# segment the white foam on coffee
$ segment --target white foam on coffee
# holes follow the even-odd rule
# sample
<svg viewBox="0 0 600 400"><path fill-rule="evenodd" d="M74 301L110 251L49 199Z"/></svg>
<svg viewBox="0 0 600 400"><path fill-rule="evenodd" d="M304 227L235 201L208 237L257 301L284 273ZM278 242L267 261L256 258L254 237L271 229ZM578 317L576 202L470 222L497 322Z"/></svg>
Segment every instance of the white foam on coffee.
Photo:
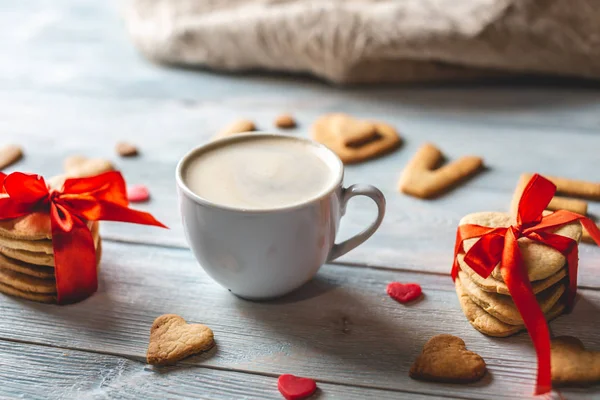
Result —
<svg viewBox="0 0 600 400"><path fill-rule="evenodd" d="M297 205L317 197L332 186L339 173L339 167L334 167L331 161L327 161L323 154L319 155L320 148L299 140L271 137L266 136L230 142L201 153L189 161L183 172L183 177L186 184L192 191L202 198L216 204L241 209L271 209Z"/></svg>

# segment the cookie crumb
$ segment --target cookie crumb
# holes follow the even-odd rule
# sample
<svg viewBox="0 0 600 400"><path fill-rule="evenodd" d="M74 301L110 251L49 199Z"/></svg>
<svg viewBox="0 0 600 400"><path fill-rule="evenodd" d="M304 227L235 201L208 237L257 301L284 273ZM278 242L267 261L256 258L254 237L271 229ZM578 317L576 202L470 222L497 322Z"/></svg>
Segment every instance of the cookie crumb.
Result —
<svg viewBox="0 0 600 400"><path fill-rule="evenodd" d="M123 142L117 142L115 149L118 155L122 156L123 157L130 157L137 156L139 153L138 148L134 145L128 142L121 141Z"/></svg>
<svg viewBox="0 0 600 400"><path fill-rule="evenodd" d="M0 170L6 168L20 160L23 156L23 150L21 146L15 145L7 145L0 148Z"/></svg>
<svg viewBox="0 0 600 400"><path fill-rule="evenodd" d="M282 114L277 117L274 122L276 127L283 129L291 129L296 128L297 124L294 118L291 114Z"/></svg>

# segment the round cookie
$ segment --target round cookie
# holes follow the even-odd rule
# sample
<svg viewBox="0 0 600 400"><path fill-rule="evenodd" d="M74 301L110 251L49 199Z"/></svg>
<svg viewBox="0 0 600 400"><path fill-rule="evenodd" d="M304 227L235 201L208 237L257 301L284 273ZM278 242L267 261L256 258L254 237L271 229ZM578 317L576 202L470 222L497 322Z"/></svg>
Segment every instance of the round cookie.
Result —
<svg viewBox="0 0 600 400"><path fill-rule="evenodd" d="M0 268L0 282L5 285L10 286L18 290L26 292L46 294L56 294L56 283L55 279L42 279L33 277L6 269Z"/></svg>
<svg viewBox="0 0 600 400"><path fill-rule="evenodd" d="M34 240L29 240L19 239L4 237L0 236L0 247L4 247L9 248L15 250L21 250L39 253L51 254L53 253L52 240L48 239Z"/></svg>
<svg viewBox="0 0 600 400"><path fill-rule="evenodd" d="M0 282L0 292L8 295L25 299L42 303L56 303L57 299L56 295L35 293L22 291L14 288L8 285L6 285Z"/></svg>
<svg viewBox="0 0 600 400"><path fill-rule="evenodd" d="M0 237L5 238L29 241L48 240L52 239L51 225L49 215L44 213L35 212L19 218L0 221ZM92 228L94 221L88 221L88 227Z"/></svg>
<svg viewBox="0 0 600 400"><path fill-rule="evenodd" d="M494 293L510 296L510 293L506 284L502 281L495 279L491 276L484 278L479 275L467 265L464 259L464 254L457 254L457 260L461 270L466 273L471 281L484 291ZM543 280L535 281L531 283L534 294L539 293L555 284L567 276L567 272L566 268L561 268L558 272Z"/></svg>
<svg viewBox="0 0 600 400"><path fill-rule="evenodd" d="M376 139L367 142L359 146L354 147L346 146L333 127L332 122L339 118L343 118L344 114L336 113L323 115L315 121L312 127L312 138L316 141L326 146L338 155L344 164L356 163L380 156L393 150L401 144L401 139L395 129L390 125L379 122L373 122L377 134Z"/></svg>
<svg viewBox="0 0 600 400"><path fill-rule="evenodd" d="M533 241L527 238L519 238L518 242L524 263L527 269L528 275L531 282L546 279L559 271L565 265L566 261L565 257L558 251L548 246ZM508 213L496 212L480 212L467 215L460 220L459 225L472 224L493 228L498 227L508 227L515 222ZM551 231L553 233L570 238L578 242L581 238L582 232L582 228L580 222L574 222ZM465 253L480 239L478 238L464 240L463 245ZM503 281L500 268L496 266L492 273L493 278Z"/></svg>
<svg viewBox="0 0 600 400"><path fill-rule="evenodd" d="M26 263L19 260L13 259L0 254L0 268L1 268L16 272L34 277L45 279L49 279L54 278L54 268L47 266L42 266Z"/></svg>
<svg viewBox="0 0 600 400"><path fill-rule="evenodd" d="M52 238L49 214L41 213L32 213L25 216L13 219L5 220L0 221L0 236L9 238L27 240L35 240L50 239Z"/></svg>
<svg viewBox="0 0 600 400"><path fill-rule="evenodd" d="M506 337L517 333L525 329L525 325L513 325L507 324L490 315L472 301L468 295L464 290L459 277L455 282L455 287L460 304L463 312L472 326L477 330L489 336L498 337ZM549 321L561 315L565 308L563 303L559 301L546 315L546 319Z"/></svg>
<svg viewBox="0 0 600 400"><path fill-rule="evenodd" d="M38 252L23 250L19 250L7 247L0 244L0 253L7 257L27 263L36 265L54 267L54 257L53 253ZM98 247L99 233L98 223L94 223L92 226L92 235L96 247Z"/></svg>
<svg viewBox="0 0 600 400"><path fill-rule="evenodd" d="M503 322L512 325L520 325L524 323L521 315L511 297L483 291L469 279L466 273L459 271L459 278L464 290L474 302L486 312ZM539 305L543 313L547 313L560 299L565 290L564 284L557 284L536 296Z"/></svg>
<svg viewBox="0 0 600 400"><path fill-rule="evenodd" d="M17 250L5 247L0 245L0 253L8 257L28 263L36 265L54 267L54 258L53 254L41 253L23 250Z"/></svg>

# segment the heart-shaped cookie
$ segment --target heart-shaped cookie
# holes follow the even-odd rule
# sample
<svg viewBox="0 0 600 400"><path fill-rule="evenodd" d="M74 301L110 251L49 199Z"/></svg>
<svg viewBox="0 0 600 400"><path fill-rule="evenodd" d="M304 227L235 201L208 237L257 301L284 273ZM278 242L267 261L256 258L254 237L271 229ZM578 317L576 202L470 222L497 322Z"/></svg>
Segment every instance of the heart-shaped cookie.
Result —
<svg viewBox="0 0 600 400"><path fill-rule="evenodd" d="M440 382L459 383L466 383L478 381L485 375L486 369L485 361L477 354L466 349L464 341L457 337L446 334L442 334L433 337L426 343L421 353L412 366L409 373L410 377L415 379Z"/></svg>
<svg viewBox="0 0 600 400"><path fill-rule="evenodd" d="M528 276L531 282L546 279L565 267L566 259L559 251L542 243L537 242L525 237L520 237L518 242L524 264L527 270ZM514 219L509 213L495 212L478 212L467 215L460 220L459 225L472 224L492 228L507 227L514 223ZM552 229L547 232L569 238L579 242L582 234L582 225L577 221ZM464 253L468 252L480 238L467 239L463 243ZM502 274L501 269L498 265L493 271L491 276L497 280L504 281Z"/></svg>
<svg viewBox="0 0 600 400"><path fill-rule="evenodd" d="M158 317L154 322L151 328L149 346L147 352L147 363L155 365L165 365L174 363L193 354L208 350L214 345L214 338L212 330L206 326L201 324L187 324L183 318L174 314L166 314Z"/></svg>
<svg viewBox="0 0 600 400"><path fill-rule="evenodd" d="M288 400L299 400L311 396L316 391L317 387L315 381L309 378L296 377L296 376L289 374L283 374L278 379L278 389L283 396Z"/></svg>
<svg viewBox="0 0 600 400"><path fill-rule="evenodd" d="M506 295L510 295L507 285L502 281L496 279L491 276L485 278L479 275L473 270L468 265L464 260L464 254L458 254L456 258L461 270L467 274L469 279L471 279L478 287L487 292L492 293L496 293ZM547 289L562 280L567 274L567 269L562 267L559 271L545 279L531 282L532 289L534 294L537 294Z"/></svg>
<svg viewBox="0 0 600 400"><path fill-rule="evenodd" d="M471 299L464 288L458 276L455 282L455 287L462 310L471 325L480 332L489 336L498 337L506 337L517 333L525 329L525 324L513 325L507 324L492 316L474 302ZM546 315L547 322L561 315L565 309L564 303L558 302L550 309Z"/></svg>
<svg viewBox="0 0 600 400"><path fill-rule="evenodd" d="M600 382L600 352L586 350L583 344L579 339L569 336L561 336L552 340L551 345L551 373L553 383L558 385L591 384Z"/></svg>
<svg viewBox="0 0 600 400"><path fill-rule="evenodd" d="M486 292L482 290L471 280L466 273L459 271L459 278L464 290L475 304L482 308L486 312L503 322L512 325L520 325L524 324L523 318L511 297L499 294ZM558 283L542 292L537 295L536 299L543 313L548 314L551 309L558 303L565 291L565 285L562 283Z"/></svg>
<svg viewBox="0 0 600 400"><path fill-rule="evenodd" d="M421 296L422 292L420 285L413 283L408 283L404 284L399 282L393 282L387 285L387 292L390 297L401 303L409 302L414 300Z"/></svg>
<svg viewBox="0 0 600 400"><path fill-rule="evenodd" d="M85 177L98 175L102 173L114 170L113 164L109 161L101 158L91 159L81 156L71 156L64 160L64 169L68 177L75 178Z"/></svg>
<svg viewBox="0 0 600 400"><path fill-rule="evenodd" d="M360 162L383 155L399 147L401 143L401 139L394 127L386 123L375 121L364 121L356 120L345 114L334 113L323 115L314 122L311 135L314 140L326 146L331 150L336 153L345 164L351 164ZM360 122L360 126L353 126L354 122ZM373 126L375 130L375 135L373 136L371 129ZM340 125L340 118L344 122ZM352 146L345 144L351 142ZM340 133L344 130L344 134Z"/></svg>
<svg viewBox="0 0 600 400"><path fill-rule="evenodd" d="M354 147L359 147L364 144L377 138L378 134L375 124L369 121L356 119L349 115L340 113L338 114L332 114L330 122L332 131L345 146Z"/></svg>

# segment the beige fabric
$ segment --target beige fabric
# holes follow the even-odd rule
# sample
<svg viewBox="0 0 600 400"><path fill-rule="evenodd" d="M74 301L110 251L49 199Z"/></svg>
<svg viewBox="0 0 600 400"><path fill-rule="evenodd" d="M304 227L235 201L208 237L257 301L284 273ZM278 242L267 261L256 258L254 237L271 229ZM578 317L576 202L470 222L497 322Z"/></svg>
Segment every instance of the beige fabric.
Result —
<svg viewBox="0 0 600 400"><path fill-rule="evenodd" d="M148 57L158 62L191 66L200 66L229 71L260 69L307 73L340 83L397 82L462 79L506 73L537 73L600 78L600 56L598 38L600 34L600 8L595 0L401 0L136 0L128 0L124 12L128 29L136 45Z"/></svg>

